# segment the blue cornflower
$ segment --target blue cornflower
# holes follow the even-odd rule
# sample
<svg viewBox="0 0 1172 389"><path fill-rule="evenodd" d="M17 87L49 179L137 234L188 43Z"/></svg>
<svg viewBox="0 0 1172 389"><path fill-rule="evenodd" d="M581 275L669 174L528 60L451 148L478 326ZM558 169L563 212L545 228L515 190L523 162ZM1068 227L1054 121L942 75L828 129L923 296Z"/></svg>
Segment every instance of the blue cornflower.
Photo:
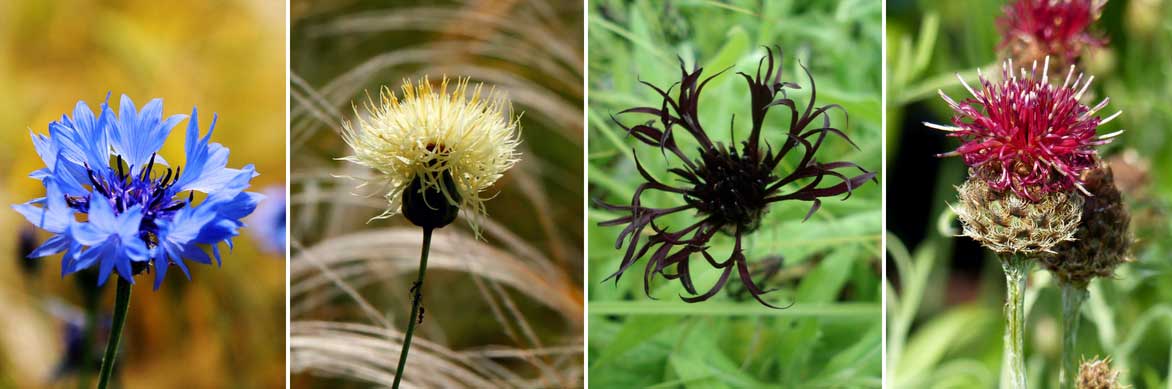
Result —
<svg viewBox="0 0 1172 389"><path fill-rule="evenodd" d="M105 101L96 116L83 100L78 102L71 117L67 115L49 124L49 135L31 133L35 148L46 166L29 174L45 186L46 196L12 207L31 222L54 235L28 256L34 258L62 253L62 276L96 266L99 272L98 285L103 285L113 272L132 284L133 276L151 267L155 270L155 289L159 287L170 265L175 264L191 279L185 260L206 264L221 262L219 243L226 243L230 248L244 217L251 213L265 196L245 191L257 173L251 164L239 169L226 168L229 149L209 141L217 120L215 115L207 133L201 138L197 110L193 108L186 132L186 165L172 168L158 153L172 129L185 119L186 115L163 116L162 99L151 100L139 112L129 97L122 95L117 115ZM195 192L206 194L202 201L195 201Z"/></svg>
<svg viewBox="0 0 1172 389"><path fill-rule="evenodd" d="M266 196L266 201L258 207L250 218L252 234L254 238L264 252L283 255L286 244L286 199L284 186L274 185L265 188L262 193Z"/></svg>

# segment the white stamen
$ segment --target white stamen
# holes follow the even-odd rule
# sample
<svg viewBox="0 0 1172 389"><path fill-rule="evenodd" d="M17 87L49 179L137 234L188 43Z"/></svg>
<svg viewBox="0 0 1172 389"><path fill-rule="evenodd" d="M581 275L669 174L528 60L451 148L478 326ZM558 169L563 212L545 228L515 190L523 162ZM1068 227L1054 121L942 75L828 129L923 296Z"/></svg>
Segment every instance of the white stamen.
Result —
<svg viewBox="0 0 1172 389"><path fill-rule="evenodd" d="M1101 135L1098 137L1101 141L1102 140L1112 139L1124 133L1124 130L1120 130L1107 134Z"/></svg>
<svg viewBox="0 0 1172 389"><path fill-rule="evenodd" d="M951 132L961 131L962 129L958 127L942 125L928 122L922 122L925 126L939 130Z"/></svg>
<svg viewBox="0 0 1172 389"><path fill-rule="evenodd" d="M963 78L959 73L955 74L957 78L963 85L968 91L971 95L977 98L981 98L980 97Z"/></svg>
<svg viewBox="0 0 1172 389"><path fill-rule="evenodd" d="M1119 116L1122 112L1123 111L1117 111L1117 112L1102 120L1099 124L1100 126L1109 122L1113 120Z"/></svg>
<svg viewBox="0 0 1172 389"><path fill-rule="evenodd" d="M1075 95L1075 99L1080 101L1082 97L1085 92L1089 87L1093 81L1095 76L1091 75L1083 85L1079 92Z"/></svg>
<svg viewBox="0 0 1172 389"><path fill-rule="evenodd" d="M1048 72L1049 60L1049 56L1045 56L1044 64L1042 76L1042 83L1048 85Z"/></svg>

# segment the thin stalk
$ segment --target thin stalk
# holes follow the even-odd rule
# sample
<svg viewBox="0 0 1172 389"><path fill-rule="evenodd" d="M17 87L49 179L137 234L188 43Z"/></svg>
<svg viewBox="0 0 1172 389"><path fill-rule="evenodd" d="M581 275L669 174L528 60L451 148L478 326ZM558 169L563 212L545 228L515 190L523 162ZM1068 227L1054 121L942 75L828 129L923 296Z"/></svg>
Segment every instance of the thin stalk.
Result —
<svg viewBox="0 0 1172 389"><path fill-rule="evenodd" d="M1074 387L1078 369L1076 358L1077 335L1080 319L1080 312L1083 302L1087 299L1088 291L1085 286L1079 286L1066 282L1060 282L1062 294L1063 341L1062 358L1062 364L1060 374L1060 387L1065 389Z"/></svg>
<svg viewBox="0 0 1172 389"><path fill-rule="evenodd" d="M1005 325L1005 331L1003 340L1005 350L1003 363L1007 368L1003 370L1007 375L1008 388L1019 389L1027 388L1024 359L1024 330L1025 318L1024 301L1027 276L1034 261L1017 255L1003 257L1001 261L1006 278L1006 302L1004 307Z"/></svg>
<svg viewBox="0 0 1172 389"><path fill-rule="evenodd" d="M98 389L105 389L109 384L117 356L119 346L130 303L131 291L132 284L118 276L114 313L111 331L102 362L99 378Z"/></svg>
<svg viewBox="0 0 1172 389"><path fill-rule="evenodd" d="M417 322L420 322L419 312L421 303L421 294L427 262L433 228L423 228L423 240L421 252L419 269L416 282L412 286L412 308L404 338L403 344L398 362L398 365L392 387L394 389L399 388L405 367L412 338Z"/></svg>

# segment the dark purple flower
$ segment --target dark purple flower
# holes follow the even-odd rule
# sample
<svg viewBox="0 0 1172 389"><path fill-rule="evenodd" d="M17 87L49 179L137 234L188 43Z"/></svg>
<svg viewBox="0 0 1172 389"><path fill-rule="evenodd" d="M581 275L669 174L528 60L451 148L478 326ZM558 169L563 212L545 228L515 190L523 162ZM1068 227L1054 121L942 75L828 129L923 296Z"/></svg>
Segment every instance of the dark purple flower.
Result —
<svg viewBox="0 0 1172 389"><path fill-rule="evenodd" d="M1110 102L1106 97L1093 108L1079 101L1094 79L1074 75L1075 69L1072 65L1062 85L1051 84L1048 79L1048 61L1038 70L1036 62L1028 73L1023 67L1016 75L1011 60L1003 63L1002 80L995 83L980 75L981 89L975 90L961 79L972 96L959 103L942 92L941 96L956 113L950 126L925 123L929 127L947 131L949 136L960 138L963 144L957 149L941 156L961 156L969 167L996 191L1012 190L1019 196L1036 202L1044 194L1076 188L1085 193L1080 174L1096 165L1096 147L1107 143L1120 132L1096 136L1097 127L1115 118L1119 113L1102 120L1096 114Z"/></svg>
<svg viewBox="0 0 1172 389"><path fill-rule="evenodd" d="M602 222L602 226L626 225L616 241L616 248L627 247L620 267L612 276L616 281L640 258L651 252L644 273L644 290L650 297L650 283L656 274L670 280L678 279L690 295L680 297L687 302L704 301L719 292L735 271L748 293L765 306L775 307L760 298L766 292L754 282L748 261L742 249L742 237L757 229L770 204L783 201L805 201L811 203L806 220L820 207L821 198L849 193L876 175L853 163L842 161L821 163L814 157L828 136L837 136L854 145L841 130L832 126L827 112L832 109L845 110L839 105L814 106L816 91L812 76L803 65L810 82L811 93L809 105L801 107L787 96L785 89L800 89L797 84L783 81L780 63L775 64L774 51L770 49L768 55L762 58L755 76L739 73L747 81L751 98L752 127L748 138L740 143L727 146L712 140L702 125L698 112L700 95L705 85L720 73L701 80L702 68L687 71L681 61L681 80L675 96L670 95L674 85L666 91L643 81L663 98L660 107L635 107L619 113L649 115L656 120L629 127L614 119L633 138L658 150L666 157L669 152L681 164L666 171L681 180L677 187L657 180L643 167L634 151L637 170L645 181L636 190L628 206L599 203L604 209L625 213L620 217ZM779 106L787 108L791 115L784 138L776 140L781 147L775 148L761 136L769 109ZM706 264L722 271L718 281L704 293L698 292L692 281L690 260L696 253L704 258ZM684 204L675 207L655 208L644 206L641 201L642 192L654 190L678 195ZM734 248L728 258L718 262L709 252L707 244L719 232L735 238ZM686 211L695 212L696 222L685 227L674 229L656 223L660 217ZM692 158L677 145L676 135L680 129L699 144L698 155ZM779 162L794 152L795 168L791 171L779 171ZM852 177L841 171L855 167L862 173ZM644 232L649 226L653 233L644 239ZM838 183L828 183L830 176Z"/></svg>

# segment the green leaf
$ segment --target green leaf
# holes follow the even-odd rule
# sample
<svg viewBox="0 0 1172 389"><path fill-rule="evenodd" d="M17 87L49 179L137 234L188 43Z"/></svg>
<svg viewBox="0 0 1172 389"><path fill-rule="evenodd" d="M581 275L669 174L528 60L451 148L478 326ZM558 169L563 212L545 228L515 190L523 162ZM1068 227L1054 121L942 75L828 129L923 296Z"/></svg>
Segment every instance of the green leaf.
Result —
<svg viewBox="0 0 1172 389"><path fill-rule="evenodd" d="M842 246L842 249L835 250L828 256L812 271L801 280L797 293L796 301L803 304L808 302L817 303L828 303L834 301L840 292L850 274L850 268L860 253L856 246Z"/></svg>
<svg viewBox="0 0 1172 389"><path fill-rule="evenodd" d="M963 307L950 310L943 314L932 319L919 328L910 339L900 361L888 361L896 364L896 383L902 382L919 374L933 371L948 351L962 348L969 342L981 335L979 329L992 324L997 314L978 307Z"/></svg>
<svg viewBox="0 0 1172 389"><path fill-rule="evenodd" d="M598 359L594 362L595 366L604 366L614 363L616 358L620 358L626 353L636 347L648 341L663 330L676 324L681 318L670 316L632 316L625 321L620 331L614 335L613 339L606 347Z"/></svg>

